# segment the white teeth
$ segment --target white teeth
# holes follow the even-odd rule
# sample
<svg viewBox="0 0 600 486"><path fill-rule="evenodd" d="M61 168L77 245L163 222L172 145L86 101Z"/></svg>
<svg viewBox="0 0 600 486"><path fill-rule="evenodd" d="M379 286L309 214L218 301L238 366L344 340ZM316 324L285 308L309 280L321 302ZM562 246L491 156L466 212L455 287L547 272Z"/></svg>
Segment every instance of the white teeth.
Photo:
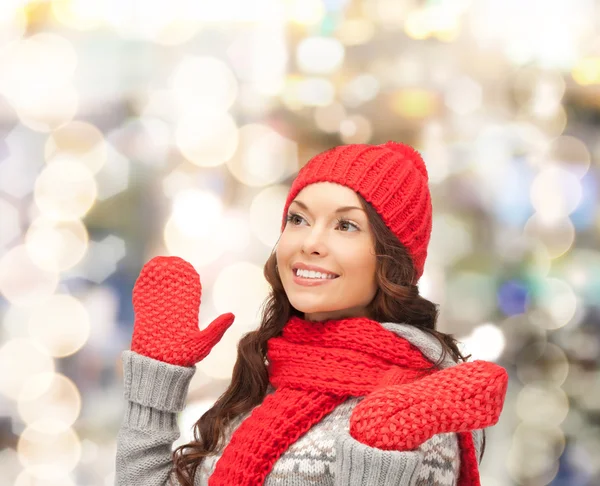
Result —
<svg viewBox="0 0 600 486"><path fill-rule="evenodd" d="M328 279L332 279L336 277L335 275L318 272L299 269L296 269L296 275L305 278Z"/></svg>

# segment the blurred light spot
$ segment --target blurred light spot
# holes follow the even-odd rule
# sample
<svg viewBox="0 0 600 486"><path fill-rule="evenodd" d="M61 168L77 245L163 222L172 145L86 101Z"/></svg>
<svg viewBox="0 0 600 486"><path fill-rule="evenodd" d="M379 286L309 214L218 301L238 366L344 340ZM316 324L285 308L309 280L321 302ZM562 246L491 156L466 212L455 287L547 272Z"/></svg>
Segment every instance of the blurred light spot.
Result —
<svg viewBox="0 0 600 486"><path fill-rule="evenodd" d="M92 346L96 346L102 349L106 349L107 343L111 342L118 331L117 328L119 307L120 305L118 292L112 287L106 286L97 286L91 288L87 294L81 297L81 301L84 305L90 320L90 336L86 348Z"/></svg>
<svg viewBox="0 0 600 486"><path fill-rule="evenodd" d="M41 478L34 475L28 470L22 470L12 486L76 486L75 482L67 476L59 476L51 478Z"/></svg>
<svg viewBox="0 0 600 486"><path fill-rule="evenodd" d="M218 223L222 216L223 207L221 201L215 194L205 191L191 189L178 193L175 197L173 203L172 218L174 223L183 234L192 237L206 236L210 234Z"/></svg>
<svg viewBox="0 0 600 486"><path fill-rule="evenodd" d="M370 41L373 37L376 30L375 25L370 19L357 17L358 18L345 19L338 28L336 32L336 35L343 44L350 46L364 44Z"/></svg>
<svg viewBox="0 0 600 486"><path fill-rule="evenodd" d="M496 245L498 253L506 265L519 265L522 275L531 277L535 279L548 275L552 264L549 252L545 245L538 240L522 235L517 237L507 232L499 236L499 240Z"/></svg>
<svg viewBox="0 0 600 486"><path fill-rule="evenodd" d="M492 323L486 323L475 328L473 332L469 335L459 340L464 344L466 353L472 355L470 360L479 360L495 361L501 356L505 346L505 338L502 330Z"/></svg>
<svg viewBox="0 0 600 486"><path fill-rule="evenodd" d="M166 176L164 178L162 182L163 192L166 197L170 198L174 198L179 192L194 189L195 181L193 173L185 170L185 168L181 168L173 171Z"/></svg>
<svg viewBox="0 0 600 486"><path fill-rule="evenodd" d="M545 342L531 344L520 348L515 360L517 377L525 385L553 386L557 387L563 385L569 374L570 370L569 362L565 353L562 349L554 344Z"/></svg>
<svg viewBox="0 0 600 486"><path fill-rule="evenodd" d="M339 130L341 140L346 144L361 144L370 142L373 132L373 128L370 120L360 115L353 115L341 121Z"/></svg>
<svg viewBox="0 0 600 486"><path fill-rule="evenodd" d="M21 234L20 221L18 210L10 203L0 198L0 253L4 251L4 248L17 238Z"/></svg>
<svg viewBox="0 0 600 486"><path fill-rule="evenodd" d="M370 74L361 74L352 79L347 83L344 86L341 91L341 97L345 106L357 107L363 103L375 99L380 89L380 84L377 78Z"/></svg>
<svg viewBox="0 0 600 486"><path fill-rule="evenodd" d="M106 142L103 135L98 128L91 124L81 121L73 121L54 131L48 138L45 148L45 158L49 161L58 156L70 155L69 159L77 161L83 164L93 173L97 173L106 161L107 153Z"/></svg>
<svg viewBox="0 0 600 486"><path fill-rule="evenodd" d="M585 143L576 137L570 136L560 136L551 141L546 151L545 158L554 164L558 164L560 167L581 178L586 174L590 166L591 159L591 155Z"/></svg>
<svg viewBox="0 0 600 486"><path fill-rule="evenodd" d="M200 111L204 114L227 111L231 107L237 95L238 88L236 79L228 66L218 59L209 57L198 57L186 56L175 69L170 79L170 85L173 91L179 113L192 113Z"/></svg>
<svg viewBox="0 0 600 486"><path fill-rule="evenodd" d="M565 439L564 434L560 428L555 426L535 426L523 423L517 426L513 436L513 442L508 455L506 464L510 477L519 484L526 484L530 482L541 485L549 484L555 476L558 470L557 460L565 449Z"/></svg>
<svg viewBox="0 0 600 486"><path fill-rule="evenodd" d="M93 0L59 0L51 2L52 13L57 20L64 25L70 28L83 31L95 29L102 23L103 17L103 11L106 7L100 2Z"/></svg>
<svg viewBox="0 0 600 486"><path fill-rule="evenodd" d="M473 247L472 234L472 230L467 222L454 214L441 211L433 215L433 226L429 254L429 260L443 267L450 266L455 262L462 258L471 252Z"/></svg>
<svg viewBox="0 0 600 486"><path fill-rule="evenodd" d="M335 88L330 80L319 78L303 78L297 79L291 78L286 84L283 96L284 103L292 110L298 109L304 106L325 106L329 105L334 101L335 95Z"/></svg>
<svg viewBox="0 0 600 486"><path fill-rule="evenodd" d="M249 226L248 210L241 211L233 209L227 211L223 216L219 232L215 239L220 242L225 251L242 253L247 251L251 242L251 232Z"/></svg>
<svg viewBox="0 0 600 486"><path fill-rule="evenodd" d="M566 394L561 388L535 385L527 385L520 391L516 401L517 413L520 419L528 424L532 424L542 426L557 426L561 424L567 415L569 408L569 401Z"/></svg>
<svg viewBox="0 0 600 486"><path fill-rule="evenodd" d="M258 310L268 295L269 286L264 277L262 267L248 262L238 262L222 268L213 285L213 292L212 299L217 313L233 312L236 316L235 327L249 330L259 318Z"/></svg>
<svg viewBox="0 0 600 486"><path fill-rule="evenodd" d="M34 193L35 201L42 214L48 218L63 221L80 219L87 213L94 203L97 195L97 187L93 176L89 169L82 165L71 161L61 160L48 165L37 178Z"/></svg>
<svg viewBox="0 0 600 486"><path fill-rule="evenodd" d="M74 430L69 428L64 431L64 425L52 419L47 419L36 423L35 427L29 426L24 430L19 439L17 446L20 461L29 473L33 476L45 479L57 479L63 477L74 470L81 456L81 445L80 440Z"/></svg>
<svg viewBox="0 0 600 486"><path fill-rule="evenodd" d="M568 251L574 243L575 239L575 229L571 221L568 217L553 219L549 221L540 216L540 213L536 213L529 218L523 230L525 235L540 240L547 248L551 258L555 258L559 257Z"/></svg>
<svg viewBox="0 0 600 486"><path fill-rule="evenodd" d="M165 244L170 254L180 256L197 268L207 265L215 261L224 253L225 249L217 236L218 232L222 229L222 222L218 220L216 226L199 228L203 225L202 221L188 221L186 224L186 231L190 229L192 234L197 234L193 236L188 232L184 232L175 221L172 215L165 225L163 235ZM197 227L198 231L194 231Z"/></svg>
<svg viewBox="0 0 600 486"><path fill-rule="evenodd" d="M5 370L11 370L10 373L4 372L0 374L0 393L13 400L17 400L24 389L24 386L28 379L39 374L54 372L54 362L52 358L44 348L38 343L30 339L18 338L6 341L0 349L0 369ZM51 383L46 374L46 382L38 381L38 392L41 394Z"/></svg>
<svg viewBox="0 0 600 486"><path fill-rule="evenodd" d="M508 316L525 312L528 296L528 290L525 284L516 280L510 280L503 283L498 290L498 306L504 314Z"/></svg>
<svg viewBox="0 0 600 486"><path fill-rule="evenodd" d="M576 176L565 170L557 167L552 167L541 171L532 183L531 192L531 201L534 207L539 213L540 217L545 221L555 221L568 215L575 210L581 199L582 195L581 185L579 180Z"/></svg>
<svg viewBox="0 0 600 486"><path fill-rule="evenodd" d="M290 0L286 2L286 14L288 19L297 24L310 26L318 24L323 18L325 14L325 11L322 0Z"/></svg>
<svg viewBox="0 0 600 486"><path fill-rule="evenodd" d="M7 300L15 305L21 306L25 306L37 303L45 299L53 293L57 287L59 279L58 273L44 270L37 266L31 259L24 244L12 248L0 257L0 292Z"/></svg>
<svg viewBox="0 0 600 486"><path fill-rule="evenodd" d="M98 196L98 200L103 201L111 197L124 191L128 188L131 169L130 170L131 163L123 154L114 148L111 144L107 144L107 161L96 176Z"/></svg>
<svg viewBox="0 0 600 486"><path fill-rule="evenodd" d="M297 49L297 64L300 70L308 74L329 74L334 72L339 69L343 62L345 52L344 47L337 39L329 37L308 37L299 42Z"/></svg>
<svg viewBox="0 0 600 486"><path fill-rule="evenodd" d="M76 220L63 222L59 222L42 218L38 218L32 222L25 236L25 244L28 254L33 262L42 269L52 272L58 272L69 269L78 263L83 257L87 249L89 237L85 225L80 221Z"/></svg>
<svg viewBox="0 0 600 486"><path fill-rule="evenodd" d="M459 115L465 115L473 112L480 108L482 104L482 89L480 84L468 76L462 76L452 80L448 86L445 95L445 102L446 106Z"/></svg>
<svg viewBox="0 0 600 486"><path fill-rule="evenodd" d="M495 294L495 283L489 275L467 271L457 272L447 283L446 307L450 315L458 322L466 324L473 324L485 321L495 308L496 301Z"/></svg>
<svg viewBox="0 0 600 486"><path fill-rule="evenodd" d="M238 130L232 115L225 113L211 114L207 115L201 112L190 114L179 119L176 129L175 137L177 146L183 155L194 164L203 167L210 167L219 165L232 157L236 150L238 143Z"/></svg>
<svg viewBox="0 0 600 486"><path fill-rule="evenodd" d="M48 420L55 421L56 426L63 426L65 431L76 422L81 410L81 396L75 384L66 376L52 372L51 377L40 375L35 375L27 380L19 397L18 406L18 411L25 424L34 429ZM45 432L42 428L39 432Z"/></svg>
<svg viewBox="0 0 600 486"><path fill-rule="evenodd" d="M14 43L0 51L0 61L3 67L3 75L0 79L0 89L14 105L19 106L26 102L40 101L46 98L48 94L54 93L56 89L69 84L77 64L77 56L75 48L67 39L56 34L47 32L43 32L31 36L21 41ZM41 78L44 82L40 83Z"/></svg>
<svg viewBox="0 0 600 486"><path fill-rule="evenodd" d="M75 298L69 295L54 295L35 308L28 322L28 330L30 337L41 343L53 357L63 357L71 355L78 351L86 342L90 334L90 318L84 306Z"/></svg>
<svg viewBox="0 0 600 486"><path fill-rule="evenodd" d="M398 90L392 97L391 102L391 107L395 113L406 118L425 118L432 115L438 111L439 102L436 95L430 91L418 88L407 89Z"/></svg>
<svg viewBox="0 0 600 486"><path fill-rule="evenodd" d="M562 99L566 89L566 85L562 73L558 71L527 66L518 70L514 80L514 94L517 101L521 106L526 107L538 117L550 117L555 114L560 110Z"/></svg>
<svg viewBox="0 0 600 486"><path fill-rule="evenodd" d="M578 60L578 61L572 70L572 78L579 84L585 86L596 84L600 84L600 57L585 57Z"/></svg>
<svg viewBox="0 0 600 486"><path fill-rule="evenodd" d="M531 111L532 110L532 106L526 106L519 111L515 117L515 121L535 124L547 134L546 135L552 138L560 136L563 132L567 123L567 116L565 108L560 104L552 114L541 116Z"/></svg>
<svg viewBox="0 0 600 486"><path fill-rule="evenodd" d="M554 278L546 278L541 281L537 288L533 288L531 292L531 299L529 303L527 313L530 320L542 328L550 330L559 328L567 324L574 317L577 306L577 298L573 290L565 281Z"/></svg>
<svg viewBox="0 0 600 486"><path fill-rule="evenodd" d="M249 186L258 187L275 183L297 172L298 164L297 144L279 134L269 127L256 124L244 125L240 130L240 140L236 153L227 163L227 167L236 179Z"/></svg>
<svg viewBox="0 0 600 486"><path fill-rule="evenodd" d="M0 8L0 49L6 45L7 45L22 38L26 31L27 25L27 19L24 7L13 5L6 8Z"/></svg>
<svg viewBox="0 0 600 486"><path fill-rule="evenodd" d="M326 106L319 106L314 109L314 117L317 127L321 130L328 133L334 133L338 131L341 123L346 116L346 111L343 105L337 102L331 104Z"/></svg>
<svg viewBox="0 0 600 486"><path fill-rule="evenodd" d="M571 252L562 259L553 263L556 271L561 273L561 278L567 282L572 287L574 291L584 299L586 304L591 306L596 305L600 305L600 252L591 249L579 248L574 248Z"/></svg>
<svg viewBox="0 0 600 486"><path fill-rule="evenodd" d="M279 239L281 232L281 226L283 215L283 210L289 189L285 186L281 185L275 185L264 189L254 197L250 206L250 227L253 234L263 243L269 248L273 248Z"/></svg>
<svg viewBox="0 0 600 486"><path fill-rule="evenodd" d="M100 241L90 241L86 257L78 264L69 271L69 277L82 277L98 284L102 283L110 276L116 272L118 262L124 258L126 254L126 248L124 240L114 235L109 235Z"/></svg>

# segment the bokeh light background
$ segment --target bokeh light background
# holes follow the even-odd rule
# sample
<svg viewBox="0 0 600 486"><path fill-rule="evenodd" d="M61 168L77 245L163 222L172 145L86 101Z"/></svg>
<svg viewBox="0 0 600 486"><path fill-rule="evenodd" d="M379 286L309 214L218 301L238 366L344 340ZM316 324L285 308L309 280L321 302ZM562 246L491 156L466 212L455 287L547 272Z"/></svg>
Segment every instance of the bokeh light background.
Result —
<svg viewBox="0 0 600 486"><path fill-rule="evenodd" d="M278 237L283 202L294 173L315 153L341 143L382 143L390 139L416 145L429 168L435 215L432 241L420 292L441 306L440 329L455 334L474 357L496 361L509 369L511 380L500 424L490 430L482 471L484 485L600 485L600 262L598 198L600 143L600 2L592 0L65 0L45 1L1 0L0 13L0 484L23 486L113 485L117 432L123 415L121 352L129 347L133 321L130 292L143 263L158 254L178 255L192 262L202 277L201 328L222 312L235 312L237 321L198 369L191 386L187 409L179 416L183 441L191 437L191 425L228 385L240 336L257 325L259 308L268 291L261 269Z"/></svg>

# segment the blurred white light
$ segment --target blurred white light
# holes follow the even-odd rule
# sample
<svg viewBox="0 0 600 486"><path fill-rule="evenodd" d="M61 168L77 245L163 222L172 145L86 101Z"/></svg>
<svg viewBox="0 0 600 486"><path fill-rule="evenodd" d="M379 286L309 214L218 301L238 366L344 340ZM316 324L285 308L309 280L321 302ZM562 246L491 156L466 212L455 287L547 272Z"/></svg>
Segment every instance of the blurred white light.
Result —
<svg viewBox="0 0 600 486"><path fill-rule="evenodd" d="M473 230L465 220L458 217L452 213L446 213L441 211L433 216L432 234L428 259L438 265L443 267L450 266L471 252L473 247Z"/></svg>
<svg viewBox="0 0 600 486"><path fill-rule="evenodd" d="M568 171L558 167L550 167L541 171L534 180L531 187L531 201L533 206L538 212L541 218L546 221L554 221L565 217L575 210L580 202L582 195L582 188L578 177Z"/></svg>
<svg viewBox="0 0 600 486"><path fill-rule="evenodd" d="M75 384L67 377L58 373L36 375L29 378L24 385L18 401L18 411L25 424L34 428L44 424L47 419L55 420L55 426L59 426L66 430L76 422L81 410L81 396Z"/></svg>
<svg viewBox="0 0 600 486"><path fill-rule="evenodd" d="M527 303L527 314L530 320L539 326L543 329L556 329L566 325L575 315L578 306L577 301L577 297L570 285L563 280L556 278L547 278L539 282L538 290Z"/></svg>
<svg viewBox="0 0 600 486"><path fill-rule="evenodd" d="M250 226L251 230L256 237L269 248L273 248L280 237L283 214L283 210L286 198L289 191L288 187L281 185L275 185L264 189L254 197L250 207Z"/></svg>
<svg viewBox="0 0 600 486"><path fill-rule="evenodd" d="M340 127L340 123L346 118L346 111L344 106L341 103L335 102L326 106L319 106L315 108L314 115L316 125L321 130L328 133L334 133L338 131Z"/></svg>
<svg viewBox="0 0 600 486"><path fill-rule="evenodd" d="M370 120L360 115L352 115L341 122L339 127L340 137L345 144L361 144L370 142L373 132L373 128Z"/></svg>
<svg viewBox="0 0 600 486"><path fill-rule="evenodd" d="M35 186L35 201L42 214L48 218L61 221L76 220L84 216L94 204L97 193L96 183L93 175L87 167L72 161L62 160L48 165L37 178Z"/></svg>
<svg viewBox="0 0 600 486"><path fill-rule="evenodd" d="M375 98L379 92L380 88L379 80L374 76L370 74L361 74L348 82L342 89L341 96L345 106L356 107L363 103L371 100Z"/></svg>
<svg viewBox="0 0 600 486"><path fill-rule="evenodd" d="M45 349L38 343L30 339L20 338L15 338L4 343L0 349L0 369L5 370L11 370L10 373L4 372L0 374L0 393L13 400L17 400L23 391L27 380L37 375L54 372L54 361ZM46 389L50 386L51 382L48 375L44 375L45 380L38 381L37 392L41 394Z"/></svg>
<svg viewBox="0 0 600 486"><path fill-rule="evenodd" d="M83 164L94 174L98 172L106 161L107 155L106 142L102 133L98 128L89 123L77 120L60 127L49 136L45 145L45 157L48 162L64 157L69 160Z"/></svg>
<svg viewBox="0 0 600 486"><path fill-rule="evenodd" d="M468 336L459 340L465 345L467 353L472 355L471 360L481 359L479 360L495 361L501 356L506 344L504 335L501 329L491 323L487 323L479 326Z"/></svg>
<svg viewBox="0 0 600 486"><path fill-rule="evenodd" d="M6 246L14 240L21 233L19 214L16 208L8 202L0 198L0 252L2 252Z"/></svg>
<svg viewBox="0 0 600 486"><path fill-rule="evenodd" d="M25 244L29 255L34 263L44 270L54 272L66 270L74 266L82 259L86 252L89 238L85 225L79 220L60 222L46 219L42 217L33 221L27 231L25 238Z"/></svg>
<svg viewBox="0 0 600 486"><path fill-rule="evenodd" d="M527 385L521 389L517 398L516 406L518 415L521 420L530 424L544 426L558 426L563 422L569 410L569 401L565 392L559 387L554 387L535 385Z"/></svg>
<svg viewBox="0 0 600 486"><path fill-rule="evenodd" d="M222 244L221 237L219 236L224 224L222 220L215 221L213 227L208 227L204 226L203 219L199 221L188 221L185 226L186 230L184 232L175 221L172 215L165 225L163 235L165 244L170 254L180 256L197 268L213 263L216 260L226 251L226 247Z"/></svg>
<svg viewBox="0 0 600 486"><path fill-rule="evenodd" d="M222 216L223 209L221 200L214 194L206 191L192 189L179 192L174 198L172 215L173 221L182 233L191 237L204 236L211 234L214 230Z"/></svg>
<svg viewBox="0 0 600 486"><path fill-rule="evenodd" d="M240 141L235 155L226 163L229 170L239 181L249 186L258 187L275 183L295 173L298 168L298 161L297 144L279 134L269 127L256 124L245 125L240 130Z"/></svg>
<svg viewBox="0 0 600 486"><path fill-rule="evenodd" d="M293 89L291 95L306 106L323 106L330 105L333 101L335 97L335 88L330 80L318 78L307 78L295 84Z"/></svg>
<svg viewBox="0 0 600 486"><path fill-rule="evenodd" d="M221 270L213 285L213 302L217 313L233 312L236 316L236 320L234 324L235 328L247 329L255 323L259 317L258 310L268 295L269 286L264 277L262 267L248 262L240 262L229 265Z"/></svg>
<svg viewBox="0 0 600 486"><path fill-rule="evenodd" d="M0 292L11 303L18 306L25 306L37 303L44 300L54 292L58 285L59 277L58 272L50 272L42 269L35 264L30 257L25 245L19 245L12 248L0 257Z"/></svg>
<svg viewBox="0 0 600 486"><path fill-rule="evenodd" d="M170 78L170 82L179 113L200 112L204 115L213 112L223 112L230 108L235 100L238 91L237 80L227 65L218 59L210 57L197 57L187 56L178 65Z"/></svg>
<svg viewBox="0 0 600 486"><path fill-rule="evenodd" d="M100 171L96 174L97 188L97 198L101 201L105 200L127 189L129 184L130 172L130 168L131 164L129 160L111 144L107 144L107 160Z"/></svg>
<svg viewBox="0 0 600 486"><path fill-rule="evenodd" d="M34 309L28 323L28 331L31 338L39 342L55 357L65 357L77 352L86 342L90 334L90 318L84 306L75 298L69 295L53 295Z"/></svg>
<svg viewBox="0 0 600 486"><path fill-rule="evenodd" d="M462 76L451 81L448 85L445 95L445 104L456 113L460 115L465 115L475 111L481 107L482 101L482 90L481 85L468 76Z"/></svg>
<svg viewBox="0 0 600 486"><path fill-rule="evenodd" d="M183 155L194 164L203 167L218 166L233 156L238 144L238 129L232 116L228 113L212 113L206 114L201 111L197 113L191 113L179 119L177 124L175 136L177 146Z"/></svg>
<svg viewBox="0 0 600 486"><path fill-rule="evenodd" d="M344 58L345 48L336 38L330 37L309 37L302 40L297 48L297 62L300 69L306 73L311 74L329 74L336 71L342 65Z"/></svg>
<svg viewBox="0 0 600 486"><path fill-rule="evenodd" d="M25 34L27 26L27 17L23 7L15 5L10 5L10 1L7 5L0 6L0 49L12 42L19 40Z"/></svg>
<svg viewBox="0 0 600 486"><path fill-rule="evenodd" d="M56 479L63 477L74 470L81 457L81 446L80 439L72 428L64 429L64 425L53 419L46 419L38 422L33 426L27 427L20 436L17 445L17 450L19 454L19 459L28 472L32 475L39 478Z"/></svg>

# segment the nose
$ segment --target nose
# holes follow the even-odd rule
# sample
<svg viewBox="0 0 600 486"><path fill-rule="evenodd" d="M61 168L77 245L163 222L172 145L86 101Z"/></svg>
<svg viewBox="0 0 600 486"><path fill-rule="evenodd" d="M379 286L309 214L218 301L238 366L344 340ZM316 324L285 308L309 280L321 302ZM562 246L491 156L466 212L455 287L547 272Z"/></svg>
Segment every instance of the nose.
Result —
<svg viewBox="0 0 600 486"><path fill-rule="evenodd" d="M326 239L325 230L314 227L308 230L304 236L302 244L302 253L307 254L317 254L323 256L328 253Z"/></svg>

